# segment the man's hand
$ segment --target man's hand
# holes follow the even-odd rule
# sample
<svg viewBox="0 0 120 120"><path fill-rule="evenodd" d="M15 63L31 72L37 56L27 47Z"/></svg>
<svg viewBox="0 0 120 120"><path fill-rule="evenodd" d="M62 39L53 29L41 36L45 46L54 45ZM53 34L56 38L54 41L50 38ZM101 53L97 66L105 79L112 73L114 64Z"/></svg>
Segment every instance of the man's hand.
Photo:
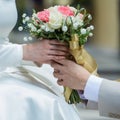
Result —
<svg viewBox="0 0 120 120"><path fill-rule="evenodd" d="M63 60L57 61L52 63L52 67L55 69L54 74L55 77L58 78L58 81L57 81L59 85L61 85L69 87L73 89L85 90L84 89L87 81L90 76L90 74L86 69L81 66L77 64L72 61L65 59Z"/></svg>

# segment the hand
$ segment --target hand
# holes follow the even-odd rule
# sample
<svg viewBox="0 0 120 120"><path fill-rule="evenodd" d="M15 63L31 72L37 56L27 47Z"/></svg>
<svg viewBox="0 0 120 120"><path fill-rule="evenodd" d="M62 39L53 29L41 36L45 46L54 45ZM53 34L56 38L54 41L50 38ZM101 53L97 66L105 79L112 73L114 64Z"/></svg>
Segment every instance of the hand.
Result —
<svg viewBox="0 0 120 120"><path fill-rule="evenodd" d="M40 40L40 41L33 43L25 45L23 45L23 59L26 60L30 60L36 62L38 64L48 63L50 64L52 60L59 60L65 58L65 57L68 53L68 50L65 44L66 43L61 43L60 41L54 40Z"/></svg>
<svg viewBox="0 0 120 120"><path fill-rule="evenodd" d="M59 85L70 87L70 88L75 89L84 90L86 83L90 75L90 74L86 69L81 66L77 64L72 61L65 59L63 60L57 61L52 63L52 67L55 69L54 74L55 77L58 78L58 81L57 81Z"/></svg>

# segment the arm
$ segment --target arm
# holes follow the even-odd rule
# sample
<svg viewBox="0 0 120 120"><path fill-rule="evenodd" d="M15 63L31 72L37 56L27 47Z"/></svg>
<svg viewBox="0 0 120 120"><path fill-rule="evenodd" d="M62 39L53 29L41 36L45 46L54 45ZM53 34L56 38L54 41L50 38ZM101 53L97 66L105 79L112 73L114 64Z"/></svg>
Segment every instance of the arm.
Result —
<svg viewBox="0 0 120 120"><path fill-rule="evenodd" d="M63 59L67 53L67 49L64 43L59 42L55 40L42 40L34 43L23 45L14 44L6 45L0 45L0 67L5 67L16 66L20 66L22 61L23 60L37 62L38 64L49 63L53 60L56 59L56 60Z"/></svg>
<svg viewBox="0 0 120 120"><path fill-rule="evenodd" d="M92 75L89 77L84 90L84 94L87 99L90 100L97 102L98 102L98 108L101 116L104 116L116 118L120 119L120 101L119 103L120 97L120 83L115 81L109 80Z"/></svg>
<svg viewBox="0 0 120 120"><path fill-rule="evenodd" d="M102 83L100 88L99 95L98 108L99 106L100 115L107 116L120 119L120 83L115 81L106 80L104 79Z"/></svg>
<svg viewBox="0 0 120 120"><path fill-rule="evenodd" d="M120 83L118 82L108 80L92 75L86 70L81 66L69 60L61 60L60 62L56 61L57 63L54 62L52 65L54 68L55 69L54 76L58 78L58 81L57 81L59 85L67 86L74 89L80 90L84 90L84 94L86 98L87 99L93 101L98 102L98 106L100 114L100 115L107 116L111 117L118 118L120 119Z"/></svg>
<svg viewBox="0 0 120 120"><path fill-rule="evenodd" d="M9 44L11 45L0 45L0 67L5 67L16 66L20 66L22 61L23 55L23 50L21 45L13 44Z"/></svg>

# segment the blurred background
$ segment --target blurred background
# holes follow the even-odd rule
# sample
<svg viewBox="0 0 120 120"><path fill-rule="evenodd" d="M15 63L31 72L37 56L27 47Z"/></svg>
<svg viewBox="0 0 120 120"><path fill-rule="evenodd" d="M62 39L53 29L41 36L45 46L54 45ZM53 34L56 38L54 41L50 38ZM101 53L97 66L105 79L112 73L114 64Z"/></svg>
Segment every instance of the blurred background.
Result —
<svg viewBox="0 0 120 120"><path fill-rule="evenodd" d="M34 9L37 11L39 11L54 5L70 5L76 7L79 3L81 7L85 7L89 13L91 13L93 19L91 23L92 24L93 24L95 28L94 32L94 36L88 40L88 42L85 46L85 47L91 55L95 58L98 65L98 71L100 75L100 76L105 77L109 79L116 79L120 78L120 31L120 0L16 0L17 7L18 11L18 21L15 27L11 33L10 35L10 39L12 42L23 43L28 43L24 41L23 42L23 37L27 34L24 32L19 32L18 29L18 25L19 27L22 22L21 21L21 17L23 13L32 14L32 9Z"/></svg>

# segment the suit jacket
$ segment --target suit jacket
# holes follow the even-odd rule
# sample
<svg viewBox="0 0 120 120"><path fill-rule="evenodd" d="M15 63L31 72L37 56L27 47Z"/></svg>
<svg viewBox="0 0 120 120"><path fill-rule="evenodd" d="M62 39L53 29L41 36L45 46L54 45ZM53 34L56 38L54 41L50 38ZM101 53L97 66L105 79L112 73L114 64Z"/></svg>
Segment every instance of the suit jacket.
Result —
<svg viewBox="0 0 120 120"><path fill-rule="evenodd" d="M112 81L104 79L101 85L99 95L98 107L100 114L100 115L114 118L120 119L120 82Z"/></svg>

